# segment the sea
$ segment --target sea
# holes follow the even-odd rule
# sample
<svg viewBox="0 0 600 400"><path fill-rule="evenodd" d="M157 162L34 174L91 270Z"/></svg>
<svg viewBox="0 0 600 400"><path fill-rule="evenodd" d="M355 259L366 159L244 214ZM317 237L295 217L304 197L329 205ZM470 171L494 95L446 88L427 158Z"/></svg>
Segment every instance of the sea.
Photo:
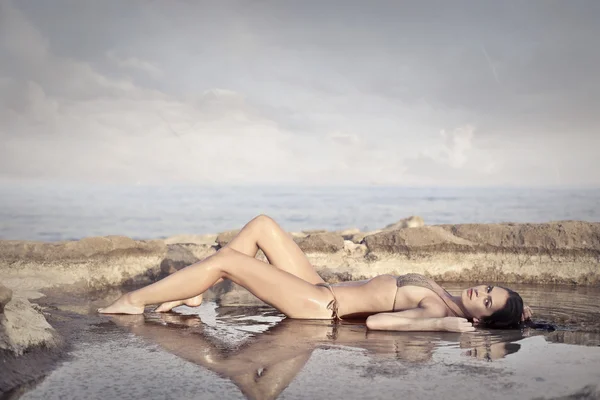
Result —
<svg viewBox="0 0 600 400"><path fill-rule="evenodd" d="M495 187L480 188L464 187L316 186L286 186L264 185L258 186L130 185L85 184L39 182L35 183L0 183L0 239L9 240L55 241L74 240L91 236L122 235L137 239L158 239L180 234L197 234L216 233L241 227L256 215L263 214L270 215L287 231L297 231L318 229L337 230L356 228L366 231L378 229L404 218L415 215L421 216L427 225L472 223L529 222L533 223L565 220L600 221L600 188L517 188Z"/></svg>

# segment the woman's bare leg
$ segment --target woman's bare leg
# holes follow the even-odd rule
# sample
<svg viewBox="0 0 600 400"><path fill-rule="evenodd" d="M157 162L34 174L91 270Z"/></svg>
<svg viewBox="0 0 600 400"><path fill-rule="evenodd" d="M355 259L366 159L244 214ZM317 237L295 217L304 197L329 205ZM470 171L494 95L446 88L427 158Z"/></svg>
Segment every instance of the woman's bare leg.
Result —
<svg viewBox="0 0 600 400"><path fill-rule="evenodd" d="M246 224L235 238L225 246L252 257L255 257L259 249L264 252L271 265L283 270L313 284L324 282L322 278L318 275L306 256L289 234L285 231L270 217L263 215L259 215ZM193 297L184 300L180 299L162 304L155 310L159 312L166 312L177 306L184 304L194 307L199 305L202 301L202 295L198 294Z"/></svg>
<svg viewBox="0 0 600 400"><path fill-rule="evenodd" d="M330 300L330 293L324 288L318 287L285 271L276 268L231 248L223 248L217 253L200 262L191 265L159 281L138 290L125 294L110 306L98 311L101 313L139 314L144 312L144 306L173 300L183 297L189 298L208 289L218 280L222 278L229 279L245 288L264 302L271 305L290 317L298 318L327 319L331 318L331 312L326 308Z"/></svg>
<svg viewBox="0 0 600 400"><path fill-rule="evenodd" d="M308 282L314 284L324 282L315 270L304 253L295 242L290 234L285 231L270 217L263 215L259 215L249 222L231 242L226 246L255 258L259 248L263 251L271 264Z"/></svg>

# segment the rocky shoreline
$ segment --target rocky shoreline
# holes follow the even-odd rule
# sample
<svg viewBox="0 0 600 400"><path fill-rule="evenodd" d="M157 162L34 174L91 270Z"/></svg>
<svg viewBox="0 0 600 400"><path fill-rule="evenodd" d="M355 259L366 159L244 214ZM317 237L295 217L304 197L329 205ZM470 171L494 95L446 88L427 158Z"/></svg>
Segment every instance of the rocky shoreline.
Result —
<svg viewBox="0 0 600 400"><path fill-rule="evenodd" d="M361 232L356 229L336 232L310 231L290 233L323 278L330 282L363 279L382 274L423 273L438 281L455 282L510 282L552 284L600 285L600 223L564 221L535 224L473 224L426 226L420 217L412 217L372 232ZM58 289L79 293L112 287L150 282L213 254L235 236L237 230L210 235L180 235L165 239L139 240L118 236L92 237L74 241L50 243L23 241L0 241L0 363L6 364L7 357L17 357L31 349L56 349L61 343L59 336L46 320L40 307L30 302L42 296L44 291ZM223 304L256 304L256 299L243 289L225 281L207 294L206 298L217 298ZM0 382L0 393L7 391L6 383ZM10 382L18 382L18 377L12 376ZM267 260L260 253L257 258Z"/></svg>

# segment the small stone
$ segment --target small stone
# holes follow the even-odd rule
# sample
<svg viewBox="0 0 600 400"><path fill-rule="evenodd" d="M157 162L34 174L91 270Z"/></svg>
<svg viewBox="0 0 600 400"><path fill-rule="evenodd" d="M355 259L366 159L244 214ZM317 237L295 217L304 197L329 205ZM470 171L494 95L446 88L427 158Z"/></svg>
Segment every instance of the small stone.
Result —
<svg viewBox="0 0 600 400"><path fill-rule="evenodd" d="M394 223L386 226L383 230L386 231L391 231L400 229L420 227L425 226L424 221L422 217L418 216L411 216Z"/></svg>
<svg viewBox="0 0 600 400"><path fill-rule="evenodd" d="M12 299L12 290L4 286L0 283L0 313L3 313L4 309L4 308L8 302Z"/></svg>
<svg viewBox="0 0 600 400"><path fill-rule="evenodd" d="M223 247L227 245L238 233L239 235L240 229L237 230L233 230L220 233L216 238L216 243L220 246L218 247Z"/></svg>
<svg viewBox="0 0 600 400"><path fill-rule="evenodd" d="M334 253L344 249L344 239L339 235L332 233L321 233L319 234L311 234L304 238L294 238L295 241L305 253L315 253L319 252L328 253Z"/></svg>

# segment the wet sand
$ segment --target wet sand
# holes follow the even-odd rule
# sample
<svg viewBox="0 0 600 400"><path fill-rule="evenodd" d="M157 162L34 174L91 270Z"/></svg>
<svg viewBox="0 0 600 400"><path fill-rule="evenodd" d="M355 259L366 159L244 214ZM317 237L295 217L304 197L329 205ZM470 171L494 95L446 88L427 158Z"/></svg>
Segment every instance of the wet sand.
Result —
<svg viewBox="0 0 600 400"><path fill-rule="evenodd" d="M516 288L532 306L537 318L554 324L558 330L550 332L527 329L523 331L492 331L480 330L475 333L369 332L361 322L349 322L333 325L328 321L310 321L290 320L269 307L221 307L210 301L197 308L181 307L168 314L147 313L143 316L97 316L92 310L119 294L115 292L92 293L83 297L50 295L42 301L53 323L70 342L68 356L50 373L33 387L22 388L21 399L108 398L180 398L201 399L246 398L259 399L282 398L396 398L429 399L436 396L453 397L469 397L476 393L492 399L519 398L600 398L600 306L600 288L555 287L524 285ZM451 292L460 286L446 285Z"/></svg>

